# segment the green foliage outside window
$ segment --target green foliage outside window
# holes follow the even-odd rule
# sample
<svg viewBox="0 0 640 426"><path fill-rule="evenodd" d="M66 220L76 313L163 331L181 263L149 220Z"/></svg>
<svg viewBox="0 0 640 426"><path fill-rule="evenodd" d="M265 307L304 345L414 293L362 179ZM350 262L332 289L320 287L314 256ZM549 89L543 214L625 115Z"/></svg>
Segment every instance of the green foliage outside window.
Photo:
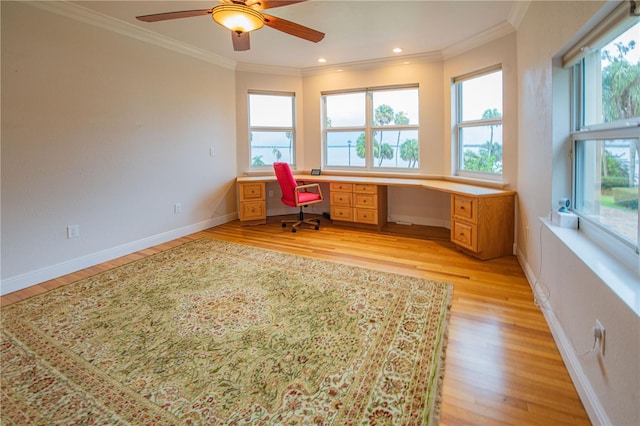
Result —
<svg viewBox="0 0 640 426"><path fill-rule="evenodd" d="M495 125L490 125L490 140L486 141L479 149L479 154L469 149L464 150L463 155L464 170L470 170L497 173L502 173L502 145L493 141L494 137L494 128L501 126L500 123ZM482 115L482 119L490 119L502 117L501 113L495 108L485 110Z"/></svg>
<svg viewBox="0 0 640 426"><path fill-rule="evenodd" d="M397 136L395 148L390 144L385 142L381 144L374 136L373 145L373 155L377 162L377 166L380 167L384 160L390 160L395 158L396 167L398 164L398 157L409 163L409 168L413 168L417 167L418 161L418 143L417 139L407 139L400 145L401 134L401 130L388 130L389 131L397 132ZM375 125L380 126L384 126L392 123L397 126L408 125L410 120L406 113L402 112L395 113L391 106L383 104L376 108L375 115ZM356 142L356 154L361 158L365 158L365 134L361 133ZM380 139L385 130L379 129Z"/></svg>
<svg viewBox="0 0 640 426"><path fill-rule="evenodd" d="M602 50L602 60L609 63L602 71L603 111L605 122L609 122L631 118L640 117L640 62L631 65L628 60L628 53L636 47L636 42L632 40L627 44L619 42L614 45L617 50L617 55L613 55L607 50ZM632 187L638 184L638 177L629 171L635 171L638 154L638 143L636 139L629 147L629 160L622 159L620 155L616 156L605 149L602 159L602 180L603 184L611 178L626 178L627 183L619 187Z"/></svg>

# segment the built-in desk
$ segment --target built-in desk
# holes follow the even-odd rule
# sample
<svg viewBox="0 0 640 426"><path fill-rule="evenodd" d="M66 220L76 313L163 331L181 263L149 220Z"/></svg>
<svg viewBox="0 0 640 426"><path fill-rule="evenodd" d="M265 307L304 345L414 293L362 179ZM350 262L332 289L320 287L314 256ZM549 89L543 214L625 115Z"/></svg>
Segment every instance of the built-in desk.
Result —
<svg viewBox="0 0 640 426"><path fill-rule="evenodd" d="M451 212L451 240L461 251L483 260L513 254L515 191L496 189L438 179L417 179L324 175L314 176L305 174L295 176L296 180L303 181L326 183L330 184L330 193L331 219L337 224L374 227L378 229L387 223L387 186L419 187L450 194ZM237 178L239 197L239 215L241 221L266 221L265 183L276 182L275 176L248 176Z"/></svg>

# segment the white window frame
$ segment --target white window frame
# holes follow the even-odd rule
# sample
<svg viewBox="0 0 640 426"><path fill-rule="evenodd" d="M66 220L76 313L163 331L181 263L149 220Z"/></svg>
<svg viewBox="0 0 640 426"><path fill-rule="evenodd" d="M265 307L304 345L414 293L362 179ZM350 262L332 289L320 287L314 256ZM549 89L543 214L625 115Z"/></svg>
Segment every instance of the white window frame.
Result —
<svg viewBox="0 0 640 426"><path fill-rule="evenodd" d="M594 93L585 94L585 87L589 82L602 80L600 65L592 62L601 59L589 54L600 49L639 21L638 17L634 17L629 14L628 3L623 2L564 54L562 60L564 68L571 68L571 102L572 181L572 200L579 200L583 197L582 192L585 185L585 180L590 178L581 175L582 168L579 144L583 141L595 140L636 139L640 138L640 117L600 123L592 117L601 117L602 104L590 99L601 99L602 87L598 84ZM572 206L572 211L580 217L580 229L588 238L599 246L606 247L608 251L615 253L618 259L628 259L623 263L637 266L640 243L640 215L638 215L638 234L634 242L614 231L598 221L581 212L580 206ZM640 48L637 44L636 49Z"/></svg>
<svg viewBox="0 0 640 426"><path fill-rule="evenodd" d="M464 96L461 83L490 74L500 71L502 71L502 64L496 65L453 78L452 84L453 98L453 117L452 121L454 124L453 133L454 153L453 158L454 162L453 169L456 176L473 178L486 180L499 181L503 180L503 173L471 170L463 169L462 164L464 154L461 142L461 133L464 128L481 127L490 125L501 126L501 131L504 136L503 127L503 118L504 114L498 118L470 120L462 121L462 109L464 100ZM504 75L502 76L503 96L501 108L504 111ZM503 147L503 165L504 163L504 145Z"/></svg>
<svg viewBox="0 0 640 426"><path fill-rule="evenodd" d="M583 189L585 185L585 180L590 178L582 175L582 164L579 163L580 155L580 149L579 144L583 141L600 141L620 139L640 139L640 127L636 126L627 126L615 128L603 128L596 130L577 131L572 134L573 156L572 196L578 205L583 197ZM603 237L615 240L617 244L625 247L638 254L640 245L640 215L638 215L638 233L636 236L636 242L631 241L598 221L591 218L582 212L580 206L576 205L571 208L580 218L581 228L591 235L593 230L597 228L596 241Z"/></svg>
<svg viewBox="0 0 640 426"><path fill-rule="evenodd" d="M397 131L410 130L415 131L419 136L419 124L397 125L392 125L378 126L374 124L373 96L374 92L415 89L420 97L419 84L409 84L407 85L398 85L346 90L332 91L326 91L321 93L322 153L322 168L328 170L361 171L381 173L392 173L396 172L405 173L418 173L420 170L420 140L418 135L418 166L413 168L407 167L379 167L374 165L374 161L373 134L378 131ZM340 166L327 164L327 135L330 131L335 132L362 132L365 136L365 166ZM327 127L327 105L326 96L351 94L352 93L363 93L365 96L365 126Z"/></svg>
<svg viewBox="0 0 640 426"><path fill-rule="evenodd" d="M254 165L252 146L252 132L269 132L278 133L282 132L291 134L291 157L289 163L292 169L295 169L296 160L296 97L294 92L265 91L257 90L249 90L247 96L247 119L248 129L249 169L255 171L272 169L272 164L258 165ZM251 126L251 104L250 100L252 95L256 95L279 96L286 97L291 99L291 119L292 127L262 126Z"/></svg>

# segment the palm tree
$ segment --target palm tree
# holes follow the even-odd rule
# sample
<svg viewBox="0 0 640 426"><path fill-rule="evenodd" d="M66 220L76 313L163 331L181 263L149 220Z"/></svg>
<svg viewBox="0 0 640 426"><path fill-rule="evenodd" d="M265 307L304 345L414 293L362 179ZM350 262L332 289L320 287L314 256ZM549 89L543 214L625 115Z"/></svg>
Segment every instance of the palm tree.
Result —
<svg viewBox="0 0 640 426"><path fill-rule="evenodd" d="M604 101L603 110L605 122L613 121L640 116L640 62L631 65L627 58L627 53L636 47L636 42L632 40L626 45L622 43L616 43L617 55L613 56L608 50L602 50L602 58L610 63L602 70L603 96ZM631 171L635 171L638 151L637 141L630 143L630 154L629 167ZM635 172L630 172L629 177L629 185L633 187L636 183Z"/></svg>
<svg viewBox="0 0 640 426"><path fill-rule="evenodd" d="M373 157L378 159L378 167L380 167L384 159L392 159L394 154L393 148L387 143L381 144L375 137L375 133L374 131L373 150ZM365 138L365 134L361 133L358 138L356 142L356 154L361 158L365 158L366 154Z"/></svg>
<svg viewBox="0 0 640 426"><path fill-rule="evenodd" d="M493 140L494 138L494 127L501 125L499 124L490 124L490 139L488 142L488 149L487 156L490 160L494 158L494 152L493 154L494 146ZM482 117L483 120L486 119L501 118L501 113L495 108L491 109L488 109L483 112ZM489 169L494 169L496 165L492 164L493 165L489 165Z"/></svg>
<svg viewBox="0 0 640 426"><path fill-rule="evenodd" d="M280 161L282 154L280 150L276 147L274 147L272 151L272 152L275 156L276 157L276 161Z"/></svg>
<svg viewBox="0 0 640 426"><path fill-rule="evenodd" d="M400 147L400 155L403 160L409 162L409 167L412 168L417 165L419 152L417 139L406 139Z"/></svg>
<svg viewBox="0 0 640 426"><path fill-rule="evenodd" d="M285 135L289 142L289 162L292 163L293 163L292 158L292 136L293 138L292 132L286 132Z"/></svg>
<svg viewBox="0 0 640 426"><path fill-rule="evenodd" d="M394 124L397 125L405 125L409 124L410 120L408 116L403 112L401 111L396 114L394 118ZM401 134L401 130L398 130L398 132L396 144L396 156L395 154L396 162L396 168L398 165L399 147Z"/></svg>

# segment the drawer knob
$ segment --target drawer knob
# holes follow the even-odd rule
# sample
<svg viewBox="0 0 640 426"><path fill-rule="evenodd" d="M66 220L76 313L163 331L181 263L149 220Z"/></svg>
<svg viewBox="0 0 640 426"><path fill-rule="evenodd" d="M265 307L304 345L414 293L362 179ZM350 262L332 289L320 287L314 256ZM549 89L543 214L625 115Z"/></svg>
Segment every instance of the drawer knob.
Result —
<svg viewBox="0 0 640 426"><path fill-rule="evenodd" d="M465 210L465 207L463 206L460 207L461 210Z"/></svg>

